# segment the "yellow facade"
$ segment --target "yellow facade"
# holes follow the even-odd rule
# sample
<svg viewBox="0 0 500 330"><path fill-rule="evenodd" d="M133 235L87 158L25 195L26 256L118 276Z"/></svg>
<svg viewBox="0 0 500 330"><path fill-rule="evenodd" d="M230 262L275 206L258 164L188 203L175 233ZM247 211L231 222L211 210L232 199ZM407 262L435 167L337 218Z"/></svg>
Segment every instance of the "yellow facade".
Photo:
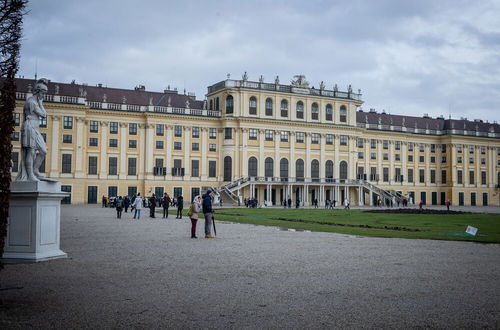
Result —
<svg viewBox="0 0 500 330"><path fill-rule="evenodd" d="M391 196L408 198L415 203L422 199L428 204L441 204L448 198L453 204L499 205L500 139L496 124L487 132L473 132L462 129L418 127L418 120L414 127L381 122L382 114L360 112L361 96L354 93L317 90L302 86L293 86L229 80L210 86L205 106L189 106L159 106L148 103L127 104L126 100L145 91L123 90L124 102L118 104L90 98L101 88L84 86L90 92L64 96L62 92L49 94L44 104L48 114L47 125L40 130L46 134L48 153L45 163L45 175L59 180L71 191L71 203L99 202L100 196L155 193L183 194L187 200L207 187L214 187L228 194L228 198L256 198L261 202L265 199L277 204L284 199L300 200L303 205L310 205L316 198L321 205L328 199L347 200L354 204L375 203L379 189L395 192ZM30 91L20 88L16 111L21 115L15 129L19 133L24 101ZM20 153L19 141L13 141L13 153ZM256 160L257 168L251 168L253 156ZM182 102L193 98L182 96ZM155 97L162 97L162 93L156 93ZM331 108L331 119L327 114Z"/></svg>

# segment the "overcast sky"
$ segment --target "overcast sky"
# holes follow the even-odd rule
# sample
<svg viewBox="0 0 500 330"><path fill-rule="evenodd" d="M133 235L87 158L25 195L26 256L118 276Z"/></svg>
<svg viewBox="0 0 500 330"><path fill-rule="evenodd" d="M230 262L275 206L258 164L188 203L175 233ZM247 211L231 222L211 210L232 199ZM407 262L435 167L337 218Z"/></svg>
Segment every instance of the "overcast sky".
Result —
<svg viewBox="0 0 500 330"><path fill-rule="evenodd" d="M33 78L37 66L38 77L46 77L52 81L86 83L90 85L101 83L109 87L132 88L140 84L153 91L162 91L168 85L196 93L198 99L203 99L208 86L224 79L229 72L234 79L240 79L246 70L250 80L257 80L261 74L269 82L278 74L282 83L288 83L294 74L304 74L309 82L317 88L322 80L330 90L336 83L342 91L351 83L355 91L362 89L365 110L374 108L394 114L444 116L475 118L500 121L500 1L425 0L277 1L173 1L49 0L41 1L31 0L28 6L29 12L24 21L24 33L19 74L27 78Z"/></svg>

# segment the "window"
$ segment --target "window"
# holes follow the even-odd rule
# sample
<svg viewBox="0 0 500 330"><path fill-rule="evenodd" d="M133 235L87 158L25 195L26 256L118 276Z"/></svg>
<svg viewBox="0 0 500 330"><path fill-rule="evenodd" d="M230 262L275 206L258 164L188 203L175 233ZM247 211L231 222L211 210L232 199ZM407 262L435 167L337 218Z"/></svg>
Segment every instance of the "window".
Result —
<svg viewBox="0 0 500 330"><path fill-rule="evenodd" d="M110 122L110 134L117 134L118 132L118 122Z"/></svg>
<svg viewBox="0 0 500 330"><path fill-rule="evenodd" d="M48 118L44 117L40 119L40 127L42 128L46 128L47 126L47 119Z"/></svg>
<svg viewBox="0 0 500 330"><path fill-rule="evenodd" d="M70 185L61 185L61 191L63 192L67 192L71 193L72 190L72 186ZM61 204L71 204L71 194L66 196L62 199Z"/></svg>
<svg viewBox="0 0 500 330"><path fill-rule="evenodd" d="M435 153L436 149L436 145L435 144L431 144L430 147L430 149L431 153Z"/></svg>
<svg viewBox="0 0 500 330"><path fill-rule="evenodd" d="M325 119L328 121L332 121L333 119L333 110L332 105L328 104L327 104L325 108Z"/></svg>
<svg viewBox="0 0 500 330"><path fill-rule="evenodd" d="M192 143L192 151L199 151L199 143Z"/></svg>
<svg viewBox="0 0 500 330"><path fill-rule="evenodd" d="M364 159L364 153L362 152L358 152L358 159Z"/></svg>
<svg viewBox="0 0 500 330"><path fill-rule="evenodd" d="M255 157L250 157L248 160L248 174L250 177L254 177L257 176L258 172L257 174L258 165L257 160Z"/></svg>
<svg viewBox="0 0 500 330"><path fill-rule="evenodd" d="M389 158L389 154L387 153L383 153L383 160L387 161Z"/></svg>
<svg viewBox="0 0 500 330"><path fill-rule="evenodd" d="M327 160L325 164L325 177L328 179L333 179L333 170L334 172L333 165L333 161L329 160ZM331 182L333 180L327 180Z"/></svg>
<svg viewBox="0 0 500 330"><path fill-rule="evenodd" d="M339 113L340 117L340 122L347 122L347 113L346 106L341 104Z"/></svg>
<svg viewBox="0 0 500 330"><path fill-rule="evenodd" d="M462 157L460 156L458 157L457 158L457 163L462 163Z"/></svg>
<svg viewBox="0 0 500 330"><path fill-rule="evenodd" d="M281 142L288 142L289 140L289 132L287 131L282 131L281 130L280 135Z"/></svg>
<svg viewBox="0 0 500 330"><path fill-rule="evenodd" d="M304 117L304 106L302 101L298 101L296 105L296 117L300 119L303 119Z"/></svg>
<svg viewBox="0 0 500 330"><path fill-rule="evenodd" d="M423 156L419 156L419 160L421 163L425 162L425 157Z"/></svg>
<svg viewBox="0 0 500 330"><path fill-rule="evenodd" d="M486 164L486 159L485 158L481 158L481 164L484 165Z"/></svg>
<svg viewBox="0 0 500 330"><path fill-rule="evenodd" d="M226 139L232 139L232 128L224 128L225 138Z"/></svg>
<svg viewBox="0 0 500 330"><path fill-rule="evenodd" d="M281 117L288 117L288 104L287 100L282 100L281 103L280 107Z"/></svg>
<svg viewBox="0 0 500 330"><path fill-rule="evenodd" d="M108 174L111 175L117 175L117 157L109 157L108 166Z"/></svg>
<svg viewBox="0 0 500 330"><path fill-rule="evenodd" d="M156 124L156 135L159 136L164 136L164 125L162 124Z"/></svg>
<svg viewBox="0 0 500 330"><path fill-rule="evenodd" d="M270 130L265 130L265 140L268 141L273 141L273 139L274 131Z"/></svg>
<svg viewBox="0 0 500 330"><path fill-rule="evenodd" d="M274 165L273 159L269 157L268 156L265 160L265 177L273 177L274 175L273 171Z"/></svg>
<svg viewBox="0 0 500 330"><path fill-rule="evenodd" d="M500 156L500 147L497 147L497 155Z"/></svg>
<svg viewBox="0 0 500 330"><path fill-rule="evenodd" d="M409 162L413 162L413 155L408 155L408 160Z"/></svg>
<svg viewBox="0 0 500 330"><path fill-rule="evenodd" d="M280 161L280 177L283 178L288 178L288 159L284 158L283 157Z"/></svg>
<svg viewBox="0 0 500 330"><path fill-rule="evenodd" d="M314 144L319 144L319 134L317 133L312 133L311 136L311 143Z"/></svg>
<svg viewBox="0 0 500 330"><path fill-rule="evenodd" d="M458 170L457 173L457 183L459 184L463 184L463 174L462 170Z"/></svg>
<svg viewBox="0 0 500 330"><path fill-rule="evenodd" d="M137 135L137 124L135 123L129 123L129 135Z"/></svg>
<svg viewBox="0 0 500 330"><path fill-rule="evenodd" d="M249 114L252 115L256 115L257 113L257 102L256 97L252 96L249 101Z"/></svg>
<svg viewBox="0 0 500 330"><path fill-rule="evenodd" d="M471 185L475 184L475 178L474 171L469 171L469 182Z"/></svg>
<svg viewBox="0 0 500 330"><path fill-rule="evenodd" d="M95 133L99 132L98 131L98 121L92 121L91 119L90 124L90 132Z"/></svg>
<svg viewBox="0 0 500 330"><path fill-rule="evenodd" d="M370 180L373 181L378 181L377 172L377 168L375 167L370 167Z"/></svg>
<svg viewBox="0 0 500 330"><path fill-rule="evenodd" d="M174 127L174 136L177 137L182 137L182 126L176 125Z"/></svg>
<svg viewBox="0 0 500 330"><path fill-rule="evenodd" d="M389 168L385 167L383 169L383 180L384 182L388 182L389 180Z"/></svg>
<svg viewBox="0 0 500 330"><path fill-rule="evenodd" d="M303 143L304 141L304 132L296 132L296 142L299 143Z"/></svg>
<svg viewBox="0 0 500 330"><path fill-rule="evenodd" d="M333 145L333 135L331 134L326 134L326 144L329 145Z"/></svg>
<svg viewBox="0 0 500 330"><path fill-rule="evenodd" d="M447 157L446 156L442 156L441 162L444 163L448 162L447 161Z"/></svg>
<svg viewBox="0 0 500 330"><path fill-rule="evenodd" d="M370 145L371 149L376 149L377 145L377 143L376 139L371 139L370 141Z"/></svg>
<svg viewBox="0 0 500 330"><path fill-rule="evenodd" d="M447 145L446 144L442 144L441 147L441 151L442 153L446 153L447 151Z"/></svg>
<svg viewBox="0 0 500 330"><path fill-rule="evenodd" d="M64 173L71 173L72 161L72 155L70 154L63 154L62 157L62 167L61 172Z"/></svg>
<svg viewBox="0 0 500 330"><path fill-rule="evenodd" d="M98 138L94 138L93 137L89 138L89 146L98 146Z"/></svg>
<svg viewBox="0 0 500 330"><path fill-rule="evenodd" d="M486 181L487 179L486 175L486 171L482 171L481 174L481 183L482 185L486 185Z"/></svg>
<svg viewBox="0 0 500 330"><path fill-rule="evenodd" d="M88 174L97 174L97 157L95 156L89 156L88 161Z"/></svg>
<svg viewBox="0 0 500 330"><path fill-rule="evenodd" d="M315 179L319 179L319 161L315 159L311 161L311 178ZM319 180L315 180L317 181Z"/></svg>
<svg viewBox="0 0 500 330"><path fill-rule="evenodd" d="M209 163L209 177L216 177L216 161L212 160L210 160Z"/></svg>
<svg viewBox="0 0 500 330"><path fill-rule="evenodd" d="M303 181L304 177L304 161L301 159L297 159L296 162L296 175L297 181Z"/></svg>
<svg viewBox="0 0 500 330"><path fill-rule="evenodd" d="M11 153L12 165L12 172L18 172L19 164L19 153L17 152L13 152Z"/></svg>
<svg viewBox="0 0 500 330"><path fill-rule="evenodd" d="M436 183L436 173L434 169L431 169L430 172L430 181L432 184Z"/></svg>
<svg viewBox="0 0 500 330"><path fill-rule="evenodd" d="M66 129L72 129L73 127L73 117L69 116L64 116L63 121L63 128Z"/></svg>
<svg viewBox="0 0 500 330"><path fill-rule="evenodd" d="M359 148L363 148L364 144L364 139L361 138L357 138L357 147Z"/></svg>
<svg viewBox="0 0 500 330"><path fill-rule="evenodd" d="M174 150L182 150L182 142L178 141L175 141L174 144Z"/></svg>
<svg viewBox="0 0 500 330"><path fill-rule="evenodd" d="M474 154L474 152L475 146L473 145L469 145L469 154Z"/></svg>
<svg viewBox="0 0 500 330"><path fill-rule="evenodd" d="M63 143L72 143L72 135L70 134L63 134Z"/></svg>
<svg viewBox="0 0 500 330"><path fill-rule="evenodd" d="M469 159L469 164L474 164L474 159L475 158L471 157Z"/></svg>
<svg viewBox="0 0 500 330"><path fill-rule="evenodd" d="M192 138L199 138L200 136L200 127L193 127L192 130Z"/></svg>
<svg viewBox="0 0 500 330"><path fill-rule="evenodd" d="M314 120L318 120L319 118L319 110L318 105L317 103L313 103L311 106L311 119Z"/></svg>
<svg viewBox="0 0 500 330"><path fill-rule="evenodd" d="M117 147L118 145L117 139L109 139L109 147Z"/></svg>
<svg viewBox="0 0 500 330"><path fill-rule="evenodd" d="M209 144L209 151L211 152L215 152L216 150L216 144L211 144L213 143Z"/></svg>
<svg viewBox="0 0 500 330"><path fill-rule="evenodd" d="M442 184L446 184L447 182L447 172L446 170L442 170L441 173L441 182Z"/></svg>
<svg viewBox="0 0 500 330"><path fill-rule="evenodd" d="M419 150L420 152L424 152L425 150L425 145L422 143L420 143L419 146Z"/></svg>
<svg viewBox="0 0 500 330"><path fill-rule="evenodd" d="M419 172L419 181L420 183L424 183L425 181L425 171L424 169L420 169Z"/></svg>
<svg viewBox="0 0 500 330"><path fill-rule="evenodd" d="M173 192L174 197L176 198L182 195L182 187L174 187ZM218 98L217 99L218 101Z"/></svg>
<svg viewBox="0 0 500 330"><path fill-rule="evenodd" d="M128 175L136 175L136 158L128 158Z"/></svg>
<svg viewBox="0 0 500 330"><path fill-rule="evenodd" d="M252 140L257 140L258 130L256 129L249 129L249 139Z"/></svg>
<svg viewBox="0 0 500 330"><path fill-rule="evenodd" d="M137 140L129 140L129 148L136 148L137 146Z"/></svg>
<svg viewBox="0 0 500 330"><path fill-rule="evenodd" d="M209 138L212 139L216 139L217 135L217 129L215 128L209 128Z"/></svg>
<svg viewBox="0 0 500 330"><path fill-rule="evenodd" d="M401 150L401 141L395 141L395 150Z"/></svg>
<svg viewBox="0 0 500 330"><path fill-rule="evenodd" d="M14 120L14 125L16 126L20 126L20 113L15 113L13 114Z"/></svg>
<svg viewBox="0 0 500 330"><path fill-rule="evenodd" d="M343 135L340 135L340 145L343 146L347 146L347 136Z"/></svg>
<svg viewBox="0 0 500 330"><path fill-rule="evenodd" d="M233 97L232 95L228 95L226 98L226 114L232 114L234 111L234 106Z"/></svg>
<svg viewBox="0 0 500 330"><path fill-rule="evenodd" d="M194 177L199 177L199 160L191 160L191 176Z"/></svg>
<svg viewBox="0 0 500 330"><path fill-rule="evenodd" d="M370 159L372 160L376 160L376 153L374 152L373 151L370 155Z"/></svg>
<svg viewBox="0 0 500 330"><path fill-rule="evenodd" d="M12 132L11 136L11 140L14 141L19 141L20 137L20 132L14 132L16 131Z"/></svg>
<svg viewBox="0 0 500 330"><path fill-rule="evenodd" d="M462 153L463 148L462 144L457 144L457 151L458 153Z"/></svg>
<svg viewBox="0 0 500 330"><path fill-rule="evenodd" d="M272 116L273 114L273 103L271 98L267 98L265 102L265 115L268 116Z"/></svg>
<svg viewBox="0 0 500 330"><path fill-rule="evenodd" d="M413 183L413 169L408 169L408 181L409 183Z"/></svg>
<svg viewBox="0 0 500 330"><path fill-rule="evenodd" d="M435 156L431 156L430 159L431 163L435 163L436 161L436 157Z"/></svg>
<svg viewBox="0 0 500 330"><path fill-rule="evenodd" d="M388 140L383 140L383 149L387 150L388 148L389 143Z"/></svg>
<svg viewBox="0 0 500 330"><path fill-rule="evenodd" d="M156 141L156 149L164 149L164 141Z"/></svg>
<svg viewBox="0 0 500 330"><path fill-rule="evenodd" d="M400 155L401 154L395 154L395 161L400 161L401 160Z"/></svg>
<svg viewBox="0 0 500 330"><path fill-rule="evenodd" d="M409 144L408 142L408 151L414 151L414 145L411 141Z"/></svg>

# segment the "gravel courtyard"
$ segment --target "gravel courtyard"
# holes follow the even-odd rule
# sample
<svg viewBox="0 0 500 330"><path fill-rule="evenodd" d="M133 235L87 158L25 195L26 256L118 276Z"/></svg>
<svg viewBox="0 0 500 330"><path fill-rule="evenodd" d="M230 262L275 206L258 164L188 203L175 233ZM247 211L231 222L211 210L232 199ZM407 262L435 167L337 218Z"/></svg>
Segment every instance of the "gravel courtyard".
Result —
<svg viewBox="0 0 500 330"><path fill-rule="evenodd" d="M131 213L124 213L123 219L117 219L114 210L91 206L62 206L61 248L70 258L39 263L7 265L0 273L0 328L231 328L469 328L500 328L500 246L495 244L422 240L371 238L325 233L283 231L277 228L217 222L217 239L202 239L203 221L198 224L199 239L190 239L189 219L175 220L172 213L169 219L150 219L144 211L141 220L131 220Z"/></svg>

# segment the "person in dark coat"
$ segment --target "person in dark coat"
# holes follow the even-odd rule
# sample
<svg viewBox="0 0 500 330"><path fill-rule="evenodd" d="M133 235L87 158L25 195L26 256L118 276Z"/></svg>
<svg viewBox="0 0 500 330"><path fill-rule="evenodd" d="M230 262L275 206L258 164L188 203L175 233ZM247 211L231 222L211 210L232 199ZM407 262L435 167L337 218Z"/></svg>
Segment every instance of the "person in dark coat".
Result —
<svg viewBox="0 0 500 330"><path fill-rule="evenodd" d="M155 214L156 202L155 194L153 193L151 197L149 198L148 203L149 201L150 216L151 218L155 218Z"/></svg>
<svg viewBox="0 0 500 330"><path fill-rule="evenodd" d="M166 193L164 193L164 196L161 201L161 204L163 208L163 218L168 218L168 212L171 202L171 200L168 194Z"/></svg>
<svg viewBox="0 0 500 330"><path fill-rule="evenodd" d="M131 201L129 197L130 196L126 196L123 200L123 206L126 214L128 211L129 206L130 208Z"/></svg>
<svg viewBox="0 0 500 330"><path fill-rule="evenodd" d="M213 217L213 213L212 202L213 193L211 188L209 188L206 193L202 197L202 209L204 214L205 222L205 238L214 238L214 237L211 233Z"/></svg>
<svg viewBox="0 0 500 330"><path fill-rule="evenodd" d="M177 214L176 219L182 219L183 201L183 197L182 195L177 197Z"/></svg>
<svg viewBox="0 0 500 330"><path fill-rule="evenodd" d="M117 218L120 219L122 214L123 206L123 200L121 196L117 197L115 202L117 214Z"/></svg>
<svg viewBox="0 0 500 330"><path fill-rule="evenodd" d="M292 203L292 199L289 197L287 201L288 203L288 208L291 208Z"/></svg>

